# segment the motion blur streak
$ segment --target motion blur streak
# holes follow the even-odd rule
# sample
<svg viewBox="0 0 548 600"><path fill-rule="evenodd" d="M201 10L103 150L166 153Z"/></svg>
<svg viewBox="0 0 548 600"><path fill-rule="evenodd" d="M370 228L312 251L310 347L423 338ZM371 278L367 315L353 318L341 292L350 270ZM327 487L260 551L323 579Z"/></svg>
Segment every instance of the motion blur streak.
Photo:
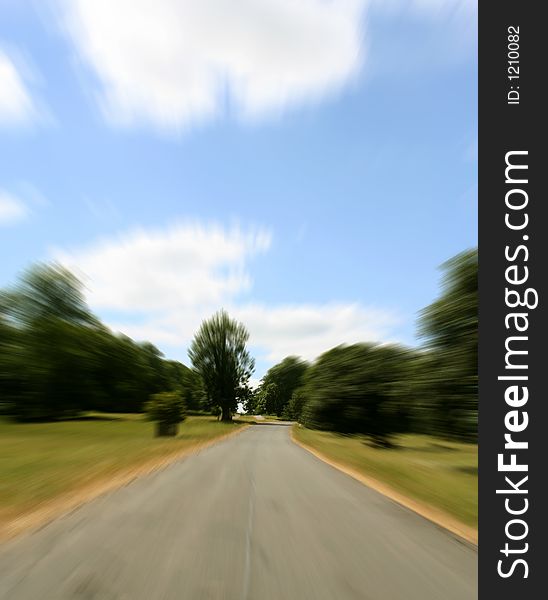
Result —
<svg viewBox="0 0 548 600"><path fill-rule="evenodd" d="M433 525L312 457L289 440L287 426L265 424L253 426L238 436L95 501L53 523L33 535L9 544L0 555L0 599L11 600L89 598L147 600L155 599L352 600L473 600L476 596L476 552Z"/></svg>
<svg viewBox="0 0 548 600"><path fill-rule="evenodd" d="M152 344L145 342L138 343L123 335L115 335L93 315L85 303L82 284L70 271L57 264L36 264L26 271L17 285L0 291L0 413L19 421L53 421L82 416L84 411L141 412L150 395L163 391L184 388L186 406L190 409L200 409L203 396L195 374L180 362L163 359L162 353Z"/></svg>

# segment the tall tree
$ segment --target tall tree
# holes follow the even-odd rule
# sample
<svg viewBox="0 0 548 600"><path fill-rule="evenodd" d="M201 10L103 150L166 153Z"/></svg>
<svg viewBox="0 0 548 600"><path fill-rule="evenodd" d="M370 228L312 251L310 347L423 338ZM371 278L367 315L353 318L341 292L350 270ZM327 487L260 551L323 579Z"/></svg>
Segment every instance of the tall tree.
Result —
<svg viewBox="0 0 548 600"><path fill-rule="evenodd" d="M424 309L420 315L419 332L425 339L425 346L429 350L424 359L427 366L425 377L429 382L425 388L430 390L431 408L434 413L434 424L439 433L464 439L475 439L477 432L478 390L477 357L478 329L478 261L477 250L473 249L459 254L443 264L444 274L441 297Z"/></svg>
<svg viewBox="0 0 548 600"><path fill-rule="evenodd" d="M221 310L208 320L202 323L191 344L189 351L189 356L195 369L201 376L211 403L221 408L223 421L230 421L235 410L239 399L248 385L249 379L254 369L254 360L250 355L246 347L250 335L244 325L235 320L231 319L226 311Z"/></svg>

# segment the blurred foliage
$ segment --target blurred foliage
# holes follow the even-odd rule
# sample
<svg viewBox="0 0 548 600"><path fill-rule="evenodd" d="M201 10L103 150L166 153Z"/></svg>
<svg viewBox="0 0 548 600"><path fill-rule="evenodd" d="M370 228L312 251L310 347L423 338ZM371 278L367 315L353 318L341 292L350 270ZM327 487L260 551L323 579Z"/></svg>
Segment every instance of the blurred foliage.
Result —
<svg viewBox="0 0 548 600"><path fill-rule="evenodd" d="M18 420L27 421L64 419L76 416L83 411L96 410L115 412L140 412L151 394L172 390L179 390L189 408L202 409L205 395L199 375L180 363L165 360L161 352L150 343L137 343L126 336L114 334L93 315L85 303L81 283L72 273L57 265L38 264L24 273L19 284L0 293L0 411Z"/></svg>
<svg viewBox="0 0 548 600"><path fill-rule="evenodd" d="M444 273L442 294L439 299L420 312L419 333L425 340L425 351L422 361L420 382L423 398L421 410L429 413L431 424L435 431L449 437L472 440L477 437L478 390L478 259L477 250L467 250L443 264Z"/></svg>
<svg viewBox="0 0 548 600"><path fill-rule="evenodd" d="M337 347L321 355L306 372L303 386L284 412L286 417L296 419L313 428L368 435L376 444L389 446L392 435L410 431L473 442L477 437L478 391L477 356L478 320L477 250L469 250L454 257L443 265L444 273L441 296L419 314L419 332L426 342L422 347L411 349L398 346L361 344Z"/></svg>
<svg viewBox="0 0 548 600"><path fill-rule="evenodd" d="M284 408L282 415L283 419L290 420L300 421L301 419L303 409L306 401L306 396L304 388L299 388L294 390L291 397L289 402Z"/></svg>
<svg viewBox="0 0 548 600"><path fill-rule="evenodd" d="M186 417L186 407L182 395L178 392L160 392L152 395L150 399L145 406L146 412L150 420L169 425L181 423Z"/></svg>
<svg viewBox="0 0 548 600"><path fill-rule="evenodd" d="M281 410L283 406L283 402L280 389L275 382L272 381L262 385L258 392L258 396L261 400L261 405L263 408L264 414L275 415L281 414Z"/></svg>
<svg viewBox="0 0 548 600"><path fill-rule="evenodd" d="M310 428L332 430L344 433L359 433L369 435L378 445L389 446L391 434L408 431L411 415L411 407L408 394L409 381L407 377L412 354L400 346L380 346L369 344L356 344L348 346L339 346L321 355L306 373L304 391L306 402L302 412L303 423Z"/></svg>
<svg viewBox="0 0 548 600"><path fill-rule="evenodd" d="M25 273L19 285L14 288L0 292L0 315L10 323L26 327L31 326L35 323L53 320L59 320L75 324L97 325L98 321L93 316L85 303L81 282L67 269L57 264L50 265L39 263Z"/></svg>
<svg viewBox="0 0 548 600"><path fill-rule="evenodd" d="M230 422L239 402L247 403L251 393L249 386L249 380L254 369L254 361L245 346L250 336L244 325L230 318L226 311L221 310L202 323L191 344L189 351L189 355L195 369L201 376L207 396L207 402L211 408L220 407L221 411L221 420Z"/></svg>
<svg viewBox="0 0 548 600"><path fill-rule="evenodd" d="M392 435L412 431L473 442L477 434L478 391L477 364L478 318L477 250L466 251L445 262L441 296L419 314L419 332L425 344L415 350L394 345L359 344L338 346L321 355L312 365L292 355L268 370L255 392L248 385L255 364L246 347L249 335L245 327L222 310L201 325L188 351L194 368L164 358L161 352L150 343L137 343L125 336L114 334L91 313L84 300L81 282L70 272L57 265L37 265L25 273L17 286L0 292L0 411L20 420L53 420L72 417L83 411L141 412L151 396L166 392L176 393L189 411L209 410L228 421L240 402L249 414L271 414L299 421L312 428L368 435L378 446L390 446Z"/></svg>
<svg viewBox="0 0 548 600"><path fill-rule="evenodd" d="M252 406L248 412L255 414L267 414L281 416L289 405L293 393L302 383L302 381L309 364L298 357L293 356L289 356L269 369L263 378L255 396L256 402L262 410L258 411L256 407Z"/></svg>

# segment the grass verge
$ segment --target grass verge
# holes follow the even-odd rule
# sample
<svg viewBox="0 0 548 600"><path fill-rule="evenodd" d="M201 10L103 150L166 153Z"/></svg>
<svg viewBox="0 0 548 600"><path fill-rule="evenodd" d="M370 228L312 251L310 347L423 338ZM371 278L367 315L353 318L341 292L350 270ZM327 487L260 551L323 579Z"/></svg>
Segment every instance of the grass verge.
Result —
<svg viewBox="0 0 548 600"><path fill-rule="evenodd" d="M19 424L0 420L0 538L10 537L22 530L34 526L103 492L128 482L135 477L165 465L177 458L201 448L215 440L245 428L243 423L221 423L214 417L190 417L180 425L179 435L174 438L153 438L153 425L140 415L120 415L92 413L82 419L53 423Z"/></svg>
<svg viewBox="0 0 548 600"><path fill-rule="evenodd" d="M382 449L371 446L367 438L360 436L344 436L335 433L311 430L295 425L291 431L295 440L338 467L426 517L451 530L472 542L477 542L477 464L477 445L453 442L425 435L402 435L395 439L395 449Z"/></svg>

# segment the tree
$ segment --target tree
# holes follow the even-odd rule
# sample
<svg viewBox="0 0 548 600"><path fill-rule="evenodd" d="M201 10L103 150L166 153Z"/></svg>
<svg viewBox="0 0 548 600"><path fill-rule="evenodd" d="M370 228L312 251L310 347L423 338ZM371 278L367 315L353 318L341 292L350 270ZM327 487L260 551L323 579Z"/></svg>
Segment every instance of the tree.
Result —
<svg viewBox="0 0 548 600"><path fill-rule="evenodd" d="M265 400L264 391L258 388L253 391L248 400L247 404L245 405L246 413L252 415L262 415L267 413Z"/></svg>
<svg viewBox="0 0 548 600"><path fill-rule="evenodd" d="M33 266L24 273L18 286L2 291L0 295L0 313L18 327L30 327L33 323L54 320L58 319L62 321L77 324L97 325L98 321L93 315L85 303L82 284L74 274L64 267L55 263L51 264L44 264L40 263Z"/></svg>
<svg viewBox="0 0 548 600"><path fill-rule="evenodd" d="M182 393L185 404L188 409L194 411L203 411L206 407L206 395L201 377L196 371L177 361L169 360L164 361L164 372L167 378L167 385L166 389L178 390Z"/></svg>
<svg viewBox="0 0 548 600"><path fill-rule="evenodd" d="M191 344L189 351L189 356L195 369L201 376L210 401L213 405L217 405L221 408L223 421L230 421L237 406L238 399L242 394L243 387L247 385L254 368L254 361L245 346L250 336L244 325L230 318L226 311L221 310L208 320L202 323Z"/></svg>
<svg viewBox="0 0 548 600"><path fill-rule="evenodd" d="M291 420L300 421L306 401L306 394L304 388L297 388L293 393L289 402L286 406L282 415L285 419Z"/></svg>
<svg viewBox="0 0 548 600"><path fill-rule="evenodd" d="M236 400L237 402L238 408L242 408L243 412L249 412L249 409L254 405L255 399L255 391L250 384L249 379L245 379L247 380L241 384L237 392L237 396Z"/></svg>
<svg viewBox="0 0 548 600"><path fill-rule="evenodd" d="M142 411L151 394L161 391L168 391L170 387L160 388L156 383L160 374L155 373L149 360L141 345L136 343L130 337L120 334L114 334L105 327L96 333L94 340L89 340L88 344L92 352L93 378L95 391L91 405L85 408L110 412L138 412Z"/></svg>
<svg viewBox="0 0 548 600"><path fill-rule="evenodd" d="M82 284L72 273L58 265L39 264L26 271L17 285L0 292L0 412L19 420L52 420L78 416L82 411L91 410L122 412L141 412L151 394L176 390L183 394L184 399L200 402L203 396L200 376L177 361L166 361L160 351L150 343L137 343L126 336L113 333L94 316L85 303Z"/></svg>
<svg viewBox="0 0 548 600"><path fill-rule="evenodd" d="M472 440L477 434L478 391L477 355L478 333L478 263L477 250L468 250L457 255L442 265L444 272L441 297L422 311L419 323L419 333L425 340L426 351L424 360L426 372L424 379L428 384L423 385L433 413L434 432L461 439Z"/></svg>
<svg viewBox="0 0 548 600"><path fill-rule="evenodd" d="M338 346L320 356L306 374L304 392L307 401L302 412L305 425L313 428L333 430L344 433L359 433L367 435L378 445L389 446L391 435L408 430L410 408L406 394L407 386L405 378L407 364L410 357L410 351L400 346L378 346L370 344L356 344L349 346Z"/></svg>
<svg viewBox="0 0 548 600"><path fill-rule="evenodd" d="M73 274L59 265L45 265L39 264L25 272L18 286L0 293L0 319L11 331L10 359L0 361L0 380L10 382L7 412L21 419L28 420L60 418L77 414L88 401L92 393L89 347L82 343L82 336L98 327L99 323L85 304L81 284Z"/></svg>
<svg viewBox="0 0 548 600"><path fill-rule="evenodd" d="M262 386L261 394L264 405L265 413L271 415L280 415L283 409L282 398L278 384L271 382Z"/></svg>
<svg viewBox="0 0 548 600"><path fill-rule="evenodd" d="M261 387L267 394L267 398L266 405L268 414L275 414L280 417L288 405L294 391L301 385L308 366L306 362L295 356L288 356L279 363L270 368L262 380ZM276 387L275 393L267 391L273 383Z"/></svg>

